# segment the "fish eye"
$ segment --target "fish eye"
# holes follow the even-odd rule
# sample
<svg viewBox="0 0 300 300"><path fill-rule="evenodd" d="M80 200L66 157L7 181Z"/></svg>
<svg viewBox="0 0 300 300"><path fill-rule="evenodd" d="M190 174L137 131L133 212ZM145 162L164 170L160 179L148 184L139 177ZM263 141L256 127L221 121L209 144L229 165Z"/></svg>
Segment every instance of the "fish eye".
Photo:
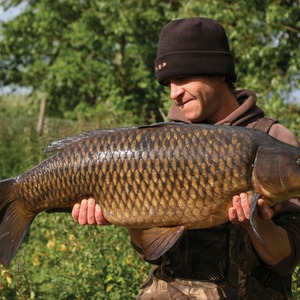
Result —
<svg viewBox="0 0 300 300"><path fill-rule="evenodd" d="M297 158L296 162L299 166L300 164L300 156L299 158Z"/></svg>

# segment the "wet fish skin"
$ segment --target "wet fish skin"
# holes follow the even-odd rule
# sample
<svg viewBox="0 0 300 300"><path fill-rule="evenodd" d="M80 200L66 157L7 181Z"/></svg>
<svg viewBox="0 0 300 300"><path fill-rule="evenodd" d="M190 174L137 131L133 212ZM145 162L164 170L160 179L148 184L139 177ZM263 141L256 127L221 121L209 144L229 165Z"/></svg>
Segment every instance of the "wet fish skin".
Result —
<svg viewBox="0 0 300 300"><path fill-rule="evenodd" d="M172 246L180 236L184 230L194 228L206 228L222 224L228 220L227 210L231 205L232 196L241 192L253 191L268 199L270 205L300 194L300 167L297 161L300 156L300 149L280 142L261 132L245 128L222 126L173 124L155 126L100 130L61 140L53 143L47 148L46 153L62 150L27 172L15 178L0 182L0 262L6 266L12 260L35 216L42 211L70 208L81 199L92 196L100 204L105 218L110 222L117 225L136 228L152 228L144 235L145 253L149 258L158 257ZM291 173L283 171L288 161L290 165ZM276 184L272 184L272 180L279 179ZM274 148L279 150L274 154ZM157 245L153 240L159 240Z"/></svg>
<svg viewBox="0 0 300 300"><path fill-rule="evenodd" d="M228 205L214 199L217 193L225 198L232 196L232 189L241 191L249 189L250 181L250 165L243 162L251 157L248 145L240 143L235 145L243 156L229 156L225 162L219 158L237 150L225 140L218 143L210 131L202 131L205 142L201 144L195 132L182 132L181 125L178 132L171 127L164 131L159 128L123 131L122 134L104 134L99 137L88 138L66 148L62 152L17 178L17 182L23 183L20 187L25 208L34 213L60 207L70 207L81 198L89 196L94 198L101 203L104 216L112 223L129 227L146 227L156 225L163 226L177 225L179 220L186 226L206 227L212 224L201 225L210 213L210 206L221 208ZM216 174L220 180L215 180L216 164L223 174ZM202 153L206 150L206 154L203 161ZM202 194L200 200L198 193ZM48 202L52 202L51 208Z"/></svg>

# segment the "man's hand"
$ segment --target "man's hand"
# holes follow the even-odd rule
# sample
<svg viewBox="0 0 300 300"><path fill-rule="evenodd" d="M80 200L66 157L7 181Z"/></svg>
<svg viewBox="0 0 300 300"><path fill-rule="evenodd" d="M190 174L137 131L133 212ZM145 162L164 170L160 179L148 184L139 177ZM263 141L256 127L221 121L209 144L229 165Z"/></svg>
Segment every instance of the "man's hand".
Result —
<svg viewBox="0 0 300 300"><path fill-rule="evenodd" d="M73 206L72 213L73 220L81 225L107 225L111 224L103 217L102 211L98 203L97 205L92 197L88 199L83 199L80 204L78 203Z"/></svg>
<svg viewBox="0 0 300 300"><path fill-rule="evenodd" d="M81 225L111 225L103 216L101 208L98 204L97 205L92 197L88 199L83 199L80 204L78 203L73 206L72 213L72 217L75 222ZM144 229L138 228L140 229L128 228L128 231L132 241L137 247L142 248L141 241L141 236Z"/></svg>
<svg viewBox="0 0 300 300"><path fill-rule="evenodd" d="M233 197L232 202L232 206L228 212L229 220L234 224L236 224L245 228L249 235L252 243L259 257L267 264L271 266L277 264L291 254L291 246L288 235L285 229L275 224L272 219L276 211L277 211L281 208L280 204L270 208L267 204L265 200L259 198L256 209L254 213L254 220L258 233L263 241L263 245L259 242L250 224L250 206L248 201L248 197L246 193L242 193Z"/></svg>
<svg viewBox="0 0 300 300"><path fill-rule="evenodd" d="M237 224L244 227L250 227L250 207L247 194L242 192L240 195L235 195L232 200L232 207L230 208L228 213L229 219L232 223ZM281 205L279 204L271 208L267 205L266 201L262 199L259 199L257 205L257 210L254 216L265 220L271 220L273 217L275 212L281 208Z"/></svg>

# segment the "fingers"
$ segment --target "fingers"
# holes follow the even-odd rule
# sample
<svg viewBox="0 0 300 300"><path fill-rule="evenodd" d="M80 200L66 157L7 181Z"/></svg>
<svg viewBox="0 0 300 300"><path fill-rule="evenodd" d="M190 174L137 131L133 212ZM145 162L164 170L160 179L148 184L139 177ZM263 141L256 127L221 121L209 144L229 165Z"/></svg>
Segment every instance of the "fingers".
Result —
<svg viewBox="0 0 300 300"><path fill-rule="evenodd" d="M229 219L232 223L241 225L242 226L248 226L250 217L251 209L249 204L248 197L246 193L242 193L239 195L235 195L232 199L232 207L229 209L228 214ZM264 199L259 199L257 205L257 212L254 216L258 215L261 219L269 220L273 217L275 212L281 209L282 205L277 205L272 208L269 207L267 203Z"/></svg>
<svg viewBox="0 0 300 300"><path fill-rule="evenodd" d="M80 210L80 203L79 205L78 203L74 205L71 213L73 219L77 224L78 222L78 221Z"/></svg>
<svg viewBox="0 0 300 300"><path fill-rule="evenodd" d="M229 208L228 214L229 220L230 221L234 224L235 224L246 227L251 225L250 224L249 218L250 220L250 208L248 200L248 197L246 193L242 193L239 195L235 195L232 199L232 206L233 207Z"/></svg>
<svg viewBox="0 0 300 300"><path fill-rule="evenodd" d="M244 221L249 220L250 216L250 207L248 202L248 198L246 193L242 193L239 195L234 196L232 201L233 207L235 210L235 219L236 223L237 221L241 223L246 222ZM233 214L233 210L231 213Z"/></svg>
<svg viewBox="0 0 300 300"><path fill-rule="evenodd" d="M97 224L100 225L109 225L109 221L108 223L103 216L101 209L99 205L94 202L96 201L92 198L88 198L90 199L83 199L80 204L75 204L72 210L72 214L73 220L81 225L88 225L86 224L93 225Z"/></svg>
<svg viewBox="0 0 300 300"><path fill-rule="evenodd" d="M94 214L96 224L99 225L110 225L110 224L103 216L101 208L99 204L96 204L95 207L95 216Z"/></svg>
<svg viewBox="0 0 300 300"><path fill-rule="evenodd" d="M86 216L87 223L90 225L92 225L96 224L95 215L95 205L96 207L95 200L91 198L87 200L87 215L85 216L83 216L83 220L84 220ZM86 211L85 212L86 214Z"/></svg>
<svg viewBox="0 0 300 300"><path fill-rule="evenodd" d="M273 212L277 212L281 210L283 207L283 203L278 203L272 207Z"/></svg>
<svg viewBox="0 0 300 300"><path fill-rule="evenodd" d="M228 213L229 221L235 224L238 222L237 213L235 208L234 207L230 207Z"/></svg>
<svg viewBox="0 0 300 300"><path fill-rule="evenodd" d="M81 225L85 225L89 224L87 220L88 220L88 201L87 199L83 199L81 202L81 204L79 206L79 210L77 222Z"/></svg>
<svg viewBox="0 0 300 300"><path fill-rule="evenodd" d="M267 220L272 219L273 216L277 208L275 207L274 209L269 207L267 203L262 199L259 199L257 204L257 208L260 216L261 218Z"/></svg>
<svg viewBox="0 0 300 300"><path fill-rule="evenodd" d="M239 221L241 222L247 220L245 219L249 220L250 218L250 208L247 194L245 193L241 193L239 198L241 199L235 203L235 207L237 208L238 216Z"/></svg>

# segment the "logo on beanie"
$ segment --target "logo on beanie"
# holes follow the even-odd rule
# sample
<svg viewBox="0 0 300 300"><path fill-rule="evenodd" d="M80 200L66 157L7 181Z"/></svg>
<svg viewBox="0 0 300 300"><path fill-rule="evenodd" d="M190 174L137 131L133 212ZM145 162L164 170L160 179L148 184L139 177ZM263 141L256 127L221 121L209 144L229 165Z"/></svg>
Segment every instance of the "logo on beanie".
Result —
<svg viewBox="0 0 300 300"><path fill-rule="evenodd" d="M168 63L164 62L163 63L158 65L155 67L156 71L158 71L164 68L167 64Z"/></svg>

